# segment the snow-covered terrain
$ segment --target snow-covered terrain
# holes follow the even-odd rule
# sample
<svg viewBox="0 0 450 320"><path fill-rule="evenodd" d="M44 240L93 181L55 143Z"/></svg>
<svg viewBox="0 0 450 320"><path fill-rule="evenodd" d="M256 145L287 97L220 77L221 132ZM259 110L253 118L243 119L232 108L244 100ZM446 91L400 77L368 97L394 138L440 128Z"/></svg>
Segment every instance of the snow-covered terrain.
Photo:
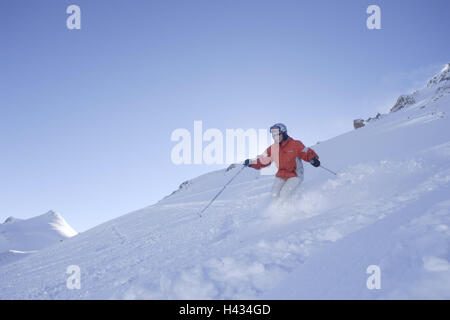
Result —
<svg viewBox="0 0 450 320"><path fill-rule="evenodd" d="M274 178L246 167L201 217L197 214L241 168L215 171L186 182L179 190L156 204L117 218L15 262L0 266L0 299L310 299L383 299L450 298L450 118L449 69L448 65L423 88L414 93L414 101L385 115L361 128L313 146L324 166L338 172L337 177L324 170L305 164L305 179L290 203L270 203L270 190ZM69 289L66 284L68 277L67 268L72 265L79 266L81 274L80 289ZM380 273L380 289L368 289L369 266L378 266Z"/></svg>
<svg viewBox="0 0 450 320"><path fill-rule="evenodd" d="M0 224L0 266L14 261L32 253L36 253L41 249L47 247L74 236L78 233L70 227L61 215L54 211L50 211L45 214L32 218L24 220L10 217L2 224Z"/></svg>

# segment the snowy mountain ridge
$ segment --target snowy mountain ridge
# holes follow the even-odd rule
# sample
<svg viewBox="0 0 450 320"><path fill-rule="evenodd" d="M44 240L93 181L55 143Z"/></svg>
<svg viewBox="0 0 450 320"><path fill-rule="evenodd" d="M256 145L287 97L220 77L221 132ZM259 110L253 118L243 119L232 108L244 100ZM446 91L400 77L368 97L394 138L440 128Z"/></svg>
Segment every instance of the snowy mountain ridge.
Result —
<svg viewBox="0 0 450 320"><path fill-rule="evenodd" d="M28 219L20 219L12 217L7 218L3 224L0 224L0 266L17 260L31 253L35 253L39 250L74 236L78 233L71 228L61 215L52 210L44 214Z"/></svg>
<svg viewBox="0 0 450 320"><path fill-rule="evenodd" d="M399 96L394 106L390 110L389 114L407 108L418 108L423 109L426 105L436 101L449 94L450 94L450 63L447 63L441 71L428 80L425 86L409 94L404 94ZM383 118L388 114L383 114L378 113L375 117L371 117L366 120L359 119L354 120L358 122L357 128L360 127Z"/></svg>
<svg viewBox="0 0 450 320"><path fill-rule="evenodd" d="M429 80L427 84L427 87L429 87L441 84L442 83L445 81L450 81L450 63L447 63L441 71L436 75ZM449 83L445 84L448 85L448 84Z"/></svg>
<svg viewBox="0 0 450 320"><path fill-rule="evenodd" d="M286 202L271 201L270 192L274 177L260 174L257 170L245 167L201 217L197 214L242 167L238 166L207 173L183 184L180 189L155 204L119 217L13 263L0 266L0 299L301 299L450 299L450 129L450 95L444 94L437 99L430 99L437 89L434 84L420 92L414 105L383 116L383 120L322 142L313 146L323 165L337 172L337 176L305 163L305 179L291 200ZM67 288L67 266L78 265L81 272L81 288L77 290ZM381 275L380 289L369 288L367 269L372 266L378 267ZM436 80L439 88L448 81L445 76Z"/></svg>

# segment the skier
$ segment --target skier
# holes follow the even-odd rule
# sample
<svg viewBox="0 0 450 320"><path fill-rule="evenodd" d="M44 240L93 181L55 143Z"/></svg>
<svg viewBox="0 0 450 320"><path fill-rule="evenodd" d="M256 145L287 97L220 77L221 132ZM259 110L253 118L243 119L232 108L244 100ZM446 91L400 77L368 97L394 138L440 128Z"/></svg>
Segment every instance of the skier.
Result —
<svg viewBox="0 0 450 320"><path fill-rule="evenodd" d="M255 160L246 159L243 165L249 167L259 170L270 165L274 161L278 168L271 193L273 199L279 198L285 199L292 195L295 190L303 180L303 165L301 160L309 162L315 167L320 167L319 157L313 149L305 147L301 141L289 137L287 133L287 127L281 123L276 123L269 129L275 142L261 155Z"/></svg>

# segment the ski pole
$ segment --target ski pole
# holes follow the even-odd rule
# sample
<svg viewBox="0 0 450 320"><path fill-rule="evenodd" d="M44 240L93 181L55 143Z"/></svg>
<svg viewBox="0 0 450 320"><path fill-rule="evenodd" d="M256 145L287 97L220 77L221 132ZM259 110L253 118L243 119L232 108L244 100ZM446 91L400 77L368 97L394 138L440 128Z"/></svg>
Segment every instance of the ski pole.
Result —
<svg viewBox="0 0 450 320"><path fill-rule="evenodd" d="M202 217L202 214L214 201L224 190L233 180L245 167L246 166L242 166L242 168L227 182L224 186L216 195L208 204L204 209L199 212L198 213L199 216Z"/></svg>
<svg viewBox="0 0 450 320"><path fill-rule="evenodd" d="M319 166L324 169L337 176L338 175L334 172L321 165Z"/></svg>

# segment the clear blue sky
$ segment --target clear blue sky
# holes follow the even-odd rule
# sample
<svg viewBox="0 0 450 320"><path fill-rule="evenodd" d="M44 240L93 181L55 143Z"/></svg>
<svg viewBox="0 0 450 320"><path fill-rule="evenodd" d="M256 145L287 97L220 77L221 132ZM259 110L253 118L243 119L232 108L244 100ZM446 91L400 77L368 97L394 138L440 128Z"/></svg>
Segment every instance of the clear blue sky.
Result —
<svg viewBox="0 0 450 320"><path fill-rule="evenodd" d="M193 120L202 120L204 129L266 128L275 122L286 122L291 136L311 145L353 129L351 121L388 111L399 95L423 85L425 80L438 71L449 60L450 1L418 1L316 1L208 0L176 1L158 0L132 1L42 0L37 1L1 0L0 9L0 217L2 221L9 216L27 218L55 209L79 232L128 212L153 204L176 189L181 182L226 165L173 165L169 154L176 143L170 140L172 131L178 128L193 130ZM373 3L381 7L381 30L368 30L366 8ZM81 7L81 30L68 30L66 9L71 3Z"/></svg>

